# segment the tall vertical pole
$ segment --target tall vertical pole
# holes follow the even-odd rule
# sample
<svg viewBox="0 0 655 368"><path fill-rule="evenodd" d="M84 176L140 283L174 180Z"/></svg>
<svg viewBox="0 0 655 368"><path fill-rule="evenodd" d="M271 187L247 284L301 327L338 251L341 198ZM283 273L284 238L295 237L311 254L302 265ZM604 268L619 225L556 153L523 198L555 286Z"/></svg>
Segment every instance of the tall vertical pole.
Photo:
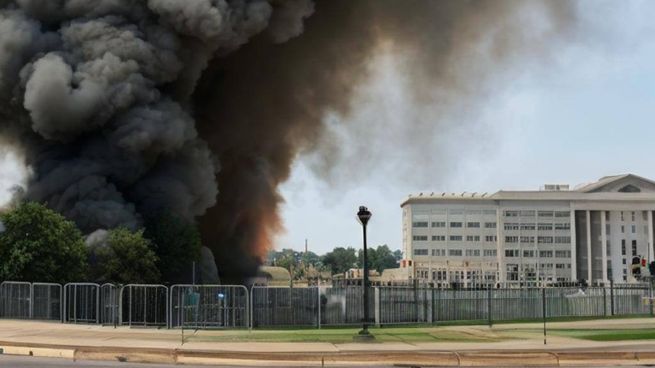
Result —
<svg viewBox="0 0 655 368"><path fill-rule="evenodd" d="M368 278L367 245L367 234L366 230L367 226L365 222L363 225L363 281L363 294L364 302L363 300L364 310L364 318L362 334L368 335L369 310L368 287Z"/></svg>
<svg viewBox="0 0 655 368"><path fill-rule="evenodd" d="M545 346L547 342L546 337L546 291L545 287L542 287L542 304L543 324L544 344Z"/></svg>

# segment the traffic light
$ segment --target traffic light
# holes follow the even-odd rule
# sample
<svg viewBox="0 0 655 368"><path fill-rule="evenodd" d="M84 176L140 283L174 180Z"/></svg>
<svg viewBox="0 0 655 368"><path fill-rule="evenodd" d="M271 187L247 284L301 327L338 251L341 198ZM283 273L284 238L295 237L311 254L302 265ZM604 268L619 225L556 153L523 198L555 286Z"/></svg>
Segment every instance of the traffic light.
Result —
<svg viewBox="0 0 655 368"><path fill-rule="evenodd" d="M647 262L645 258L641 258L641 265L642 267L646 267Z"/></svg>
<svg viewBox="0 0 655 368"><path fill-rule="evenodd" d="M651 261L649 265L648 266L649 271L651 276L655 276L655 261Z"/></svg>
<svg viewBox="0 0 655 368"><path fill-rule="evenodd" d="M632 259L631 270L632 274L636 276L640 276L641 274L641 266L642 260L641 262L641 257L633 257Z"/></svg>

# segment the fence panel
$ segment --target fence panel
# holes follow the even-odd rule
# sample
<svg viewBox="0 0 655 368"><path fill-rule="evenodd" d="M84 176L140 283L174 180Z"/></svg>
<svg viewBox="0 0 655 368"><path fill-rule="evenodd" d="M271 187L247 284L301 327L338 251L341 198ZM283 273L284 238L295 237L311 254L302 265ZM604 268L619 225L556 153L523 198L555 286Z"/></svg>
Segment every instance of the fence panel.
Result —
<svg viewBox="0 0 655 368"><path fill-rule="evenodd" d="M19 282L5 281L0 284L0 299L2 302L0 306L0 317L10 319L31 319L32 291L31 284L28 282Z"/></svg>
<svg viewBox="0 0 655 368"><path fill-rule="evenodd" d="M252 327L293 326L318 326L318 321L319 290L317 287L301 288L275 287L253 287L251 291L252 321Z"/></svg>
<svg viewBox="0 0 655 368"><path fill-rule="evenodd" d="M165 285L128 284L123 287L120 292L121 320L121 325L149 327L168 327L168 289Z"/></svg>
<svg viewBox="0 0 655 368"><path fill-rule="evenodd" d="M249 307L249 294L246 286L236 285L172 285L170 295L170 314L169 319L171 327L196 328L248 328L250 316Z"/></svg>
<svg viewBox="0 0 655 368"><path fill-rule="evenodd" d="M424 287L419 288L404 286L383 286L378 288L379 292L379 323L383 325L394 324L422 323L431 321L432 306L431 302L433 289L424 288Z"/></svg>
<svg viewBox="0 0 655 368"><path fill-rule="evenodd" d="M63 290L62 285L54 283L32 283L32 319L45 320L62 321L63 317L63 310L62 306L63 294Z"/></svg>
<svg viewBox="0 0 655 368"><path fill-rule="evenodd" d="M350 286L348 287L333 287L321 288L321 325L341 325L360 324L363 320L363 291L362 286ZM375 311L375 289L371 287L368 292L369 302L369 318L371 325L374 321Z"/></svg>
<svg viewBox="0 0 655 368"><path fill-rule="evenodd" d="M120 295L120 291L119 287L113 284L107 283L100 286L100 323L104 325L110 325L117 326L120 322L120 305L119 301Z"/></svg>
<svg viewBox="0 0 655 368"><path fill-rule="evenodd" d="M650 291L648 287L614 287L613 293L614 315L633 315L646 314L650 313L649 304L644 302L644 298L650 297L649 296Z"/></svg>
<svg viewBox="0 0 655 368"><path fill-rule="evenodd" d="M434 306L433 310L434 316L433 321L482 320L488 319L488 290L446 289L435 289L433 300Z"/></svg>
<svg viewBox="0 0 655 368"><path fill-rule="evenodd" d="M492 307L491 314L493 320L537 319L542 317L542 290L537 288L531 289L496 289L491 293L492 297L491 304Z"/></svg>
<svg viewBox="0 0 655 368"><path fill-rule="evenodd" d="M65 322L78 323L99 323L100 295L100 285L93 283L69 283L64 286L64 298Z"/></svg>

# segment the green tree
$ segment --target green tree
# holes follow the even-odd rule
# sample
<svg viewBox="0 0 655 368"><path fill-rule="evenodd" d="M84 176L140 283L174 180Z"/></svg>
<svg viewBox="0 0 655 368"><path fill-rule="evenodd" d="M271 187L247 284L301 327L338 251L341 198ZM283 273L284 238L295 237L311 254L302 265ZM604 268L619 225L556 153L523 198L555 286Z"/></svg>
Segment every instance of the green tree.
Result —
<svg viewBox="0 0 655 368"><path fill-rule="evenodd" d="M63 283L83 280L86 272L86 250L81 233L72 221L68 221L61 215L39 203L31 202L19 203L16 208L0 215L4 230L0 235L0 280L9 280L49 282Z"/></svg>
<svg viewBox="0 0 655 368"><path fill-rule="evenodd" d="M368 262L369 267L371 270L375 270L381 273L385 269L393 268L397 268L398 266L395 255L394 255L386 244L376 247L378 248L372 247L367 250ZM363 250L359 250L358 255L358 267L363 268Z"/></svg>
<svg viewBox="0 0 655 368"><path fill-rule="evenodd" d="M200 252L202 245L200 234L195 224L169 214L163 214L150 218L146 222L146 229L143 235L151 241L159 260L157 266L160 273L162 281L171 283L188 282L192 280L193 261L198 262L200 258Z"/></svg>
<svg viewBox="0 0 655 368"><path fill-rule="evenodd" d="M358 258L355 249L350 247L346 248L341 247L337 247L331 252L325 254L322 259L322 263L327 267L328 267L333 274L342 273L356 266Z"/></svg>
<svg viewBox="0 0 655 368"><path fill-rule="evenodd" d="M94 281L101 283L110 282L122 284L135 283L157 283L160 279L160 274L157 266L158 258L152 249L150 241L143 236L143 230L133 232L125 228L116 228L108 232L106 242L92 246L90 254L92 266L91 275Z"/></svg>

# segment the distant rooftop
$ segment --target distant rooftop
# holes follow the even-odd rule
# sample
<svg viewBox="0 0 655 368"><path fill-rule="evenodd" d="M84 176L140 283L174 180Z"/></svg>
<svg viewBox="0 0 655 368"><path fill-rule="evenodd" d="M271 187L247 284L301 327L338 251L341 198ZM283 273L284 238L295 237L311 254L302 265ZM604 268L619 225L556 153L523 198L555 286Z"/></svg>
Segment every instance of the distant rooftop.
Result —
<svg viewBox="0 0 655 368"><path fill-rule="evenodd" d="M596 200L611 199L617 199L617 193L621 192L621 199L653 199L655 195L655 182L633 174L623 174L619 175L605 176L592 183L577 184L572 190L568 184L546 184L538 190L513 190L509 191L501 190L494 193L482 192L463 192L459 193L449 192L422 192L410 195L401 205L402 206L409 202L413 202L425 200L433 201L444 200L471 200L475 201L494 200L565 200L588 199Z"/></svg>

